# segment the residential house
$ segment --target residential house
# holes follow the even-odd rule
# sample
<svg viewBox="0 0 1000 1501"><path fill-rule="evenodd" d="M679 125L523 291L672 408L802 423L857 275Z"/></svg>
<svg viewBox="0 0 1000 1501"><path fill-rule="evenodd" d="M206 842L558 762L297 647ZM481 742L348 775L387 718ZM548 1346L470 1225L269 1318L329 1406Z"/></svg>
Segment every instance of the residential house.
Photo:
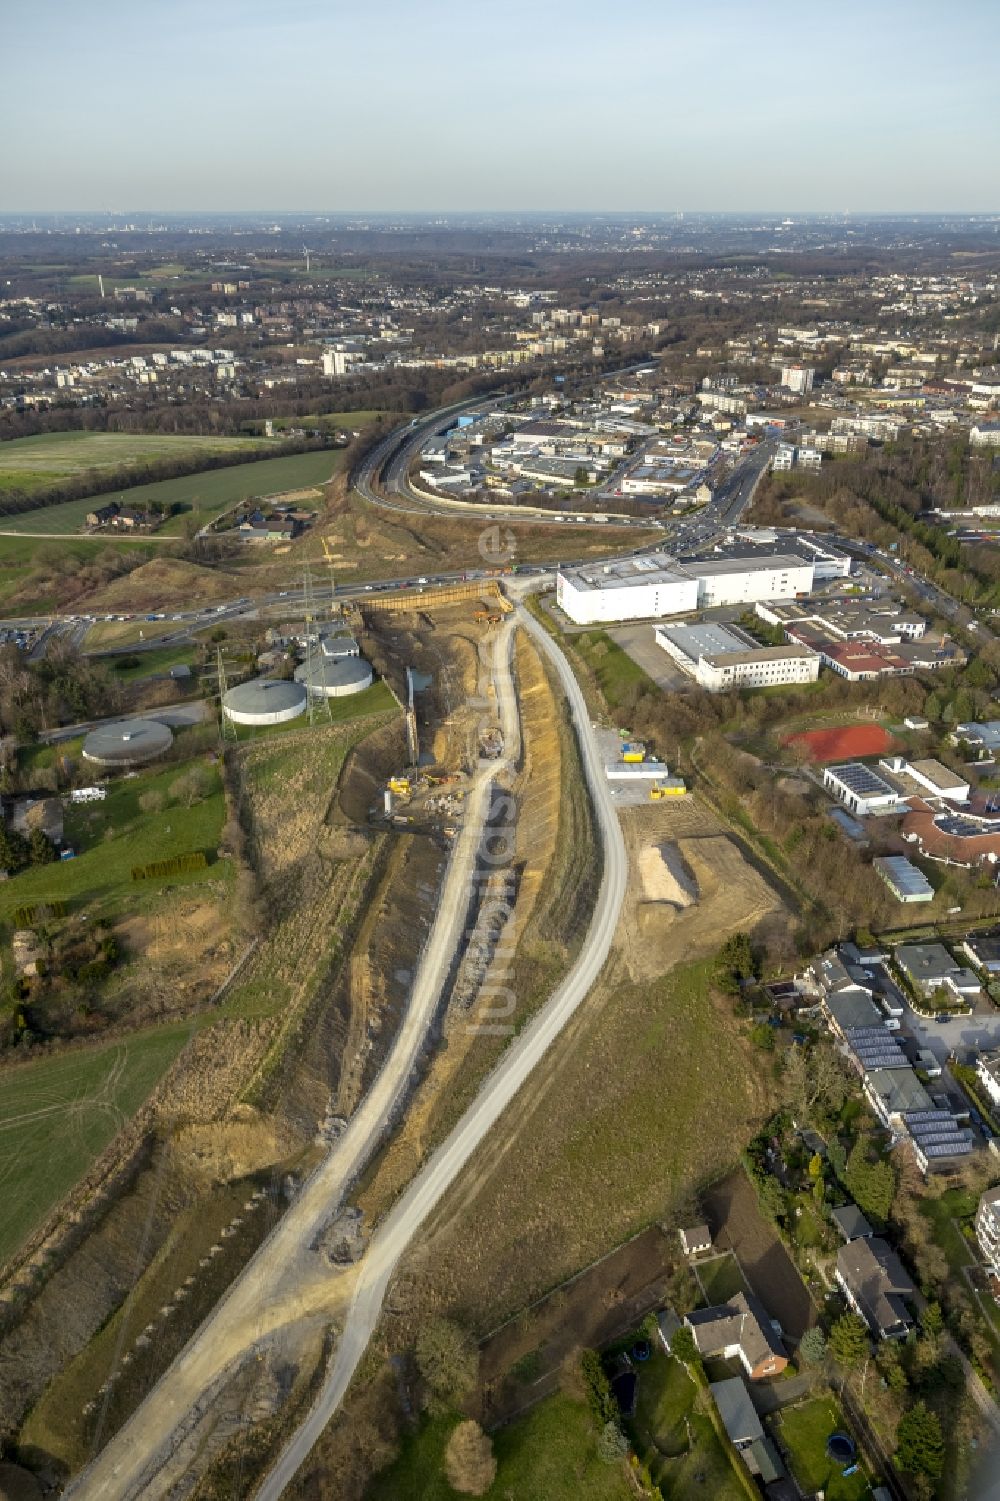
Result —
<svg viewBox="0 0 1000 1501"><path fill-rule="evenodd" d="M692 1256L706 1253L712 1249L712 1237L707 1225L700 1225L695 1227L679 1230L679 1236L685 1255Z"/></svg>
<svg viewBox="0 0 1000 1501"><path fill-rule="evenodd" d="M747 1388L741 1377L734 1377L710 1384L710 1391L729 1439L752 1475L759 1477L763 1484L769 1484L785 1475L784 1467L772 1442L766 1435Z"/></svg>
<svg viewBox="0 0 1000 1501"><path fill-rule="evenodd" d="M830 1218L845 1243L867 1238L874 1234L873 1228L856 1204L850 1203L831 1210Z"/></svg>
<svg viewBox="0 0 1000 1501"><path fill-rule="evenodd" d="M788 1363L781 1340L763 1305L755 1296L739 1293L726 1304L695 1311L686 1316L685 1323L691 1328L699 1354L704 1357L719 1356L726 1358L738 1357L752 1381L778 1375Z"/></svg>
<svg viewBox="0 0 1000 1501"><path fill-rule="evenodd" d="M943 944L936 942L899 945L895 951L894 960L897 967L912 987L916 997L928 997L941 988L952 994L957 1001L973 1001L981 995L981 982L972 970L958 964Z"/></svg>
<svg viewBox="0 0 1000 1501"><path fill-rule="evenodd" d="M838 1250L835 1275L853 1311L864 1319L872 1333L880 1340L905 1338L914 1321L906 1302L915 1295L915 1287L902 1265L896 1252L881 1238L875 1236L852 1240Z"/></svg>
<svg viewBox="0 0 1000 1501"><path fill-rule="evenodd" d="M1000 929L969 934L959 946L962 952L981 970L989 976L1000 975Z"/></svg>
<svg viewBox="0 0 1000 1501"><path fill-rule="evenodd" d="M108 525L118 516L120 509L118 503L112 502L87 514L86 523L89 527L96 527Z"/></svg>

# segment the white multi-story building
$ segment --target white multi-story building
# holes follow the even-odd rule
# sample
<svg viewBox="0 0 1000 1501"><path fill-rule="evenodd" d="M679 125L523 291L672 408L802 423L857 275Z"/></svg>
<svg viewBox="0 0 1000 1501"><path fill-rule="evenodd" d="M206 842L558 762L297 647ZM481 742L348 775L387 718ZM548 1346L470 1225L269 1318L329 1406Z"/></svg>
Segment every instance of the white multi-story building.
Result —
<svg viewBox="0 0 1000 1501"><path fill-rule="evenodd" d="M984 1093L992 1105L1000 1107L1000 1049L980 1054L976 1063L976 1072Z"/></svg>
<svg viewBox="0 0 1000 1501"><path fill-rule="evenodd" d="M976 1234L979 1245L989 1269L994 1277L1000 1277L1000 1187L995 1187L985 1192L981 1198L975 1221Z"/></svg>
<svg viewBox="0 0 1000 1501"><path fill-rule="evenodd" d="M776 554L764 557L719 556L684 564L676 562L668 553L655 553L611 563L586 565L557 572L557 602L575 623L586 624L645 618L660 618L696 609L735 604L753 605L759 600L789 599L810 592L814 578L813 564L796 555Z"/></svg>
<svg viewBox="0 0 1000 1501"><path fill-rule="evenodd" d="M813 389L815 374L815 369L798 364L793 365L783 366L781 372L781 385L798 394L806 394Z"/></svg>

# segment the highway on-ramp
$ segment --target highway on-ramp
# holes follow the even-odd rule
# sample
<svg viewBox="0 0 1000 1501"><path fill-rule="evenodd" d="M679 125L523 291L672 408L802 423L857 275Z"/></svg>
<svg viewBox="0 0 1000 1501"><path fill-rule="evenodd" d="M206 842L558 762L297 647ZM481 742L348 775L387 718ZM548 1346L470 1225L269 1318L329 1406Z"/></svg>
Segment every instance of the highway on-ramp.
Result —
<svg viewBox="0 0 1000 1501"><path fill-rule="evenodd" d="M609 952L626 889L627 861L624 841L583 697L564 655L534 619L522 610L518 617L557 669L578 733L584 769L596 814L603 855L603 874L596 905L582 949L570 972L526 1029L512 1042L482 1085L476 1099L377 1229L360 1268L341 1337L317 1400L257 1492L257 1501L278 1501L339 1406L378 1321L389 1282L401 1256L460 1172L594 985Z"/></svg>

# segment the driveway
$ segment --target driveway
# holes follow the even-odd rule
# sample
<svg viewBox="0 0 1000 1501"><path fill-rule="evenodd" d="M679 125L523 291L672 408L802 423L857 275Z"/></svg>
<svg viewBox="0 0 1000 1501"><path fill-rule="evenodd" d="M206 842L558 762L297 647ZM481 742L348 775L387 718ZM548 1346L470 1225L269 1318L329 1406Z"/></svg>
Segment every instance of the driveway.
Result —
<svg viewBox="0 0 1000 1501"><path fill-rule="evenodd" d="M931 1050L941 1063L946 1062L950 1053L954 1053L960 1062L968 1061L969 1055L1000 1046L1000 1012L987 1001L980 1000L971 1015L955 1016L947 1021L931 1021L920 1018L907 1003L903 1024L904 1029L916 1039L921 1047Z"/></svg>

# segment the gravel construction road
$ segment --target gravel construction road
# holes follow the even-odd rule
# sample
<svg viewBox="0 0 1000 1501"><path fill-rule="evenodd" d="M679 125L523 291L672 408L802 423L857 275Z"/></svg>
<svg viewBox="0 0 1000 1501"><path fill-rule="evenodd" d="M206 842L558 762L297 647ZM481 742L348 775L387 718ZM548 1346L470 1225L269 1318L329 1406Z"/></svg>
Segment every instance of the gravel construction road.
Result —
<svg viewBox="0 0 1000 1501"><path fill-rule="evenodd" d="M308 1311L307 1297L337 1276L316 1245L360 1171L372 1156L408 1090L462 937L492 786L498 775L517 757L520 740L519 717L511 670L514 618L510 616L494 639L492 673L505 744L503 758L482 767L467 798L463 825L449 859L435 917L417 971L404 1019L388 1059L349 1124L229 1291L128 1422L64 1494L77 1498L123 1501L161 1496L167 1484L161 1472L162 1460L203 1407L223 1372L235 1367L268 1335Z"/></svg>
<svg viewBox="0 0 1000 1501"><path fill-rule="evenodd" d="M609 952L625 894L628 867L624 840L609 790L601 755L579 687L562 652L532 617L521 609L517 617L558 671L578 733L584 768L596 814L603 855L603 875L595 909L582 950L569 973L529 1026L516 1038L482 1086L475 1101L380 1225L358 1270L357 1282L341 1336L318 1399L257 1492L257 1501L278 1501L337 1409L376 1326L391 1277L402 1254L466 1163L594 985Z"/></svg>

